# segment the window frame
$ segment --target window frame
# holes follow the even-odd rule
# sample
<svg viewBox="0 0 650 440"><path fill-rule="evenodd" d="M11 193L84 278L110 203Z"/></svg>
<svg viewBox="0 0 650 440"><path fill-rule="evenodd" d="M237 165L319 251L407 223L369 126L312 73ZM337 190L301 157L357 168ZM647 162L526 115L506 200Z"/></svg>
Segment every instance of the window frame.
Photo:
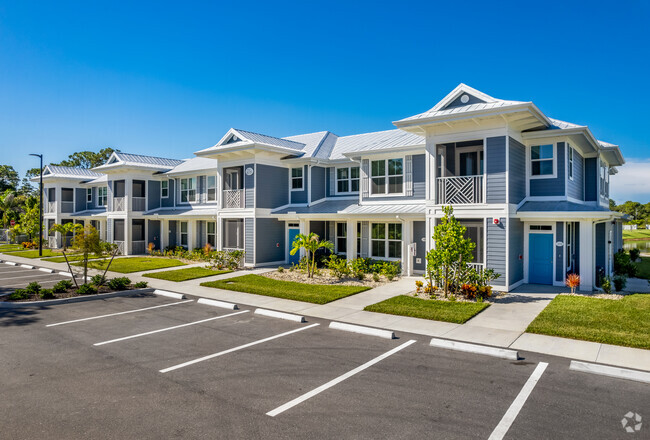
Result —
<svg viewBox="0 0 650 440"><path fill-rule="evenodd" d="M398 222L370 222L369 233L369 243L370 247L369 252L370 257L373 258L389 261L401 261L403 257L404 231L403 223ZM373 225L384 225L384 238L373 238ZM384 242L384 256L375 255L373 249L373 242ZM401 238L398 240L389 238L390 234L390 226L392 225L399 226L400 229L399 234ZM390 243L395 242L399 243L399 257L390 257Z"/></svg>
<svg viewBox="0 0 650 440"><path fill-rule="evenodd" d="M218 195L217 188L217 183L218 179L216 175L207 175L205 180L206 184L206 201L209 202L217 202ZM213 189L214 191L214 199L210 199L210 190ZM211 178L214 179L214 184L212 188L209 183Z"/></svg>
<svg viewBox="0 0 650 440"><path fill-rule="evenodd" d="M197 202L197 184L198 180L196 176L194 177L189 177L181 178L179 184L179 190L180 194L179 203L182 204L189 204ZM192 188L183 189L183 181L193 182ZM183 202L183 193L187 191L188 195L187 200ZM190 200L189 195L192 190L194 195L193 200Z"/></svg>
<svg viewBox="0 0 650 440"><path fill-rule="evenodd" d="M299 166L301 167L292 167L290 168L289 177L289 181L290 191L294 191L301 192L305 190L305 184L304 177L305 173L304 166ZM300 181L300 188L294 188L293 184L293 182L299 179ZM293 175L293 171L295 170L300 170L300 177L294 177Z"/></svg>
<svg viewBox="0 0 650 440"><path fill-rule="evenodd" d="M217 247L217 225L216 221L210 221L206 222L206 243L209 243L215 250ZM210 228L211 224L213 226L214 230L213 232L210 232ZM214 244L210 243L210 237L213 236L213 240Z"/></svg>
<svg viewBox="0 0 650 440"><path fill-rule="evenodd" d="M161 198L169 198L169 181L168 179L166 180L162 180L161 183ZM163 195L163 191L167 192Z"/></svg>
<svg viewBox="0 0 650 440"><path fill-rule="evenodd" d="M347 239L348 235L347 226L347 222L335 222L335 250L336 254L345 254L347 257ZM339 247L339 239L344 240L345 246L345 251L341 251ZM339 235L339 228L340 224L343 228L344 235Z"/></svg>
<svg viewBox="0 0 650 440"><path fill-rule="evenodd" d="M180 221L179 228L179 240L180 246L184 247L189 250L189 226L188 221ZM183 232L183 226L185 226L185 232ZM185 240L182 238L185 237ZM185 244L182 242L185 241Z"/></svg>
<svg viewBox="0 0 650 440"><path fill-rule="evenodd" d="M90 187L86 189L86 203L91 203L91 205L93 201L92 192L92 188Z"/></svg>
<svg viewBox="0 0 650 440"><path fill-rule="evenodd" d="M568 172L567 170L569 180L573 181L574 179L574 156L575 156L573 147L572 147L567 142L567 156Z"/></svg>
<svg viewBox="0 0 650 440"><path fill-rule="evenodd" d="M531 144L528 149L527 156L527 167L529 179L548 179L557 178L557 143L540 143L538 144ZM533 175L533 162L550 161L548 160L552 161L552 174L547 174ZM532 149L535 147L540 147L550 145L552 146L552 158L536 159L532 159Z"/></svg>
<svg viewBox="0 0 650 440"><path fill-rule="evenodd" d="M350 165L352 166L336 167L335 170L335 194L358 194L361 186L361 171L360 166ZM348 191L339 191L339 182L347 182ZM339 179L339 170L347 170L347 177L343 179ZM352 177L352 171L353 167L357 169L357 177ZM357 189L355 192L352 188L353 181L357 181Z"/></svg>
<svg viewBox="0 0 650 440"><path fill-rule="evenodd" d="M108 193L108 188L107 186L97 187L97 206L100 206L107 207ZM102 204L102 200L103 198L103 202Z"/></svg>
<svg viewBox="0 0 650 440"><path fill-rule="evenodd" d="M405 195L406 185L406 176L405 167L406 161L404 156L397 157L393 156L382 159L369 159L368 192L369 197L397 197ZM402 188L401 192L389 192L390 184L390 177L402 177L402 182L401 184ZM401 174L389 174L389 161L397 161L397 160L401 161L402 166L401 170ZM384 178L384 183L385 191L382 193L373 192L373 179L379 179ZM373 176L373 162L384 162L384 174L382 175Z"/></svg>

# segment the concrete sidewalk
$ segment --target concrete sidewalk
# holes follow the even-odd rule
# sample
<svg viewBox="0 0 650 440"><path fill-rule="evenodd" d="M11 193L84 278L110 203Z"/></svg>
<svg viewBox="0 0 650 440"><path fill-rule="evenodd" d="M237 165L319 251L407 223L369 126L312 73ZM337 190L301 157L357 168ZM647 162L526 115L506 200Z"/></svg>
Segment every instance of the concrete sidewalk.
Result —
<svg viewBox="0 0 650 440"><path fill-rule="evenodd" d="M650 350L632 348L526 333L525 329L556 295L567 289L548 286L524 285L502 298L494 300L491 306L463 325L445 322L363 311L364 307L414 290L417 277L403 277L394 282L328 304L320 305L304 302L199 286L204 282L250 274L260 274L274 269L262 268L235 272L181 282L175 282L144 277L143 273L154 271L125 274L109 272L107 277L128 276L133 282L146 281L151 287L255 307L260 307L308 316L411 333L539 353L642 370L650 371ZM51 268L60 271L67 271L66 263L54 263L0 254L0 259ZM189 266L180 266L161 270L181 269ZM100 272L89 269L90 276Z"/></svg>

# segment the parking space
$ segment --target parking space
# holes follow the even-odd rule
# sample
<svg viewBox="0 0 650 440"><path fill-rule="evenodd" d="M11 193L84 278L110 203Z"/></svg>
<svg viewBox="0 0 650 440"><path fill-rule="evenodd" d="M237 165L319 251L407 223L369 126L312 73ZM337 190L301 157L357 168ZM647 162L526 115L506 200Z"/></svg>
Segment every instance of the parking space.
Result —
<svg viewBox="0 0 650 440"><path fill-rule="evenodd" d="M10 293L19 288L23 288L31 282L38 282L42 287L51 288L57 282L63 279L71 279L57 273L51 273L48 271L42 271L37 267L33 267L29 265L22 266L19 264L16 265L4 263L0 263L0 295Z"/></svg>
<svg viewBox="0 0 650 440"><path fill-rule="evenodd" d="M511 361L430 347L425 336L400 334L398 339L388 340L329 329L327 321L309 318L304 324L253 314L253 309L229 310L198 304L192 299L180 300L143 294L25 311L0 311L0 325L3 329L1 375L7 378L6 401L0 403L0 410L9 415L0 426L16 437L43 438L42 431L62 438L102 436L128 438L189 437L246 438L412 438L416 436L440 438L617 438L626 434L619 421L628 410L642 413L650 407L649 385L568 371L569 360L525 353L525 360ZM45 398L50 413L43 422L54 430L22 432L19 421L26 420L23 412ZM549 364L532 388L529 384L540 364ZM105 415L98 417L89 407Z"/></svg>

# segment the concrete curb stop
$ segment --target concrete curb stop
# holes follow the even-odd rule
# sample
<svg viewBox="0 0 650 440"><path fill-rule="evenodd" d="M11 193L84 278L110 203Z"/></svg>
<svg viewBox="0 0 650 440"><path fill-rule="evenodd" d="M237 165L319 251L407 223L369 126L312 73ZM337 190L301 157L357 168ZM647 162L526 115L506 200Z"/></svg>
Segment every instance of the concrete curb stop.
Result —
<svg viewBox="0 0 650 440"><path fill-rule="evenodd" d="M473 344L450 340L436 338L432 338L430 342L430 346L447 349L491 356L511 360L519 360L518 351L488 346Z"/></svg>
<svg viewBox="0 0 650 440"><path fill-rule="evenodd" d="M157 289L156 289L152 292L157 295L168 297L176 299L185 299L186 297L184 294L173 292Z"/></svg>
<svg viewBox="0 0 650 440"><path fill-rule="evenodd" d="M271 310L258 308L254 313L259 315L277 318L302 323L307 322L304 316L297 315L288 313Z"/></svg>
<svg viewBox="0 0 650 440"><path fill-rule="evenodd" d="M32 265L25 264L21 264L20 267L28 269L33 269L36 268Z"/></svg>
<svg viewBox="0 0 650 440"><path fill-rule="evenodd" d="M394 332L387 330L380 329L338 322L330 322L329 328L339 330L362 334L366 335L375 336L387 339L395 339Z"/></svg>
<svg viewBox="0 0 650 440"><path fill-rule="evenodd" d="M572 360L569 368L570 370L594 374L617 378L631 380L646 383L650 383L650 373L618 367L615 367L591 363Z"/></svg>
<svg viewBox="0 0 650 440"><path fill-rule="evenodd" d="M9 261L5 261L4 264L10 265L13 266L17 266L17 263Z"/></svg>
<svg viewBox="0 0 650 440"><path fill-rule="evenodd" d="M45 268L38 268L38 270L46 273L50 273L50 274L54 273L54 270L53 269Z"/></svg>
<svg viewBox="0 0 650 440"><path fill-rule="evenodd" d="M204 298L200 298L197 302L198 304L202 304L217 307L233 310L238 310L238 307L239 308L237 304L231 303L215 300Z"/></svg>

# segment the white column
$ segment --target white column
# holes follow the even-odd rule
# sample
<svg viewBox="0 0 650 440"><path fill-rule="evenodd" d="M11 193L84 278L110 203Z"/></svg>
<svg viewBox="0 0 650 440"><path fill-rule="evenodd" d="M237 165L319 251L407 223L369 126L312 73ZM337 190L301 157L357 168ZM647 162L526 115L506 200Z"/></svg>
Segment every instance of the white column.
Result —
<svg viewBox="0 0 650 440"><path fill-rule="evenodd" d="M408 245L412 243L412 229L411 231L412 221L403 221L402 224L402 271L405 275L410 276L412 275L413 258L408 251Z"/></svg>
<svg viewBox="0 0 650 440"><path fill-rule="evenodd" d="M579 230L580 252L579 259L580 281L580 291L592 291L594 287L595 273L595 264L594 259L595 255L594 250L594 231L592 221L583 221L585 220L579 222L580 232Z"/></svg>
<svg viewBox="0 0 650 440"><path fill-rule="evenodd" d="M159 219L160 221L160 231L159 242L160 250L162 251L164 250L166 245L167 245L168 240L167 221L163 219Z"/></svg>
<svg viewBox="0 0 650 440"><path fill-rule="evenodd" d="M194 220L188 220L187 223L188 237L187 241L188 245L188 250L191 251L196 247L196 221Z"/></svg>
<svg viewBox="0 0 650 440"><path fill-rule="evenodd" d="M127 216L124 221L124 237L125 241L124 246L126 256L127 255L132 255L132 237L131 218Z"/></svg>
<svg viewBox="0 0 650 440"><path fill-rule="evenodd" d="M346 258L349 260L355 259L357 254L357 230L356 226L358 221L354 220L348 219L346 223L347 233L346 241L347 253Z"/></svg>
<svg viewBox="0 0 650 440"><path fill-rule="evenodd" d="M216 230L217 234L216 241L216 247L218 251L222 250L223 246L223 219L219 217L217 217L216 222Z"/></svg>
<svg viewBox="0 0 650 440"><path fill-rule="evenodd" d="M299 222L299 229L301 234L308 235L310 230L310 221L308 220L301 219ZM302 258L306 255L304 249L300 249L300 258Z"/></svg>

